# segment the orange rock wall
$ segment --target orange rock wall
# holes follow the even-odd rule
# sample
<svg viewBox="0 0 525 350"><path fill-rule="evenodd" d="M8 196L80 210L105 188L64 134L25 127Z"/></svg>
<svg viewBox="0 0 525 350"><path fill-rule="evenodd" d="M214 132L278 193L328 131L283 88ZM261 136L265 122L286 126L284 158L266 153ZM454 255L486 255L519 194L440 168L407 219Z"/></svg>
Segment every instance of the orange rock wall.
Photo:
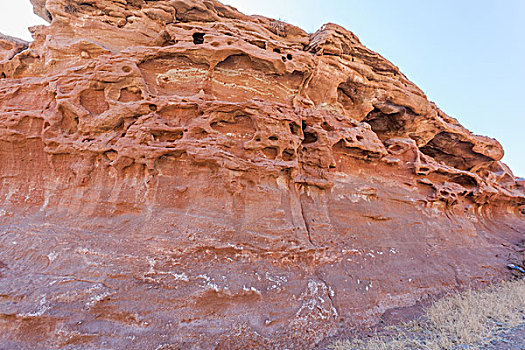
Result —
<svg viewBox="0 0 525 350"><path fill-rule="evenodd" d="M503 149L496 140L472 134L438 108L391 63L363 46L351 32L329 23L313 35L278 20L244 15L215 1L71 0L32 0L36 12L51 23L32 29L35 40L30 44L0 35L0 343L7 347L48 348L167 349L306 348L357 326L375 324L389 309L409 306L426 297L456 288L505 278L504 264L518 254L515 246L525 234L525 185L502 163Z"/></svg>

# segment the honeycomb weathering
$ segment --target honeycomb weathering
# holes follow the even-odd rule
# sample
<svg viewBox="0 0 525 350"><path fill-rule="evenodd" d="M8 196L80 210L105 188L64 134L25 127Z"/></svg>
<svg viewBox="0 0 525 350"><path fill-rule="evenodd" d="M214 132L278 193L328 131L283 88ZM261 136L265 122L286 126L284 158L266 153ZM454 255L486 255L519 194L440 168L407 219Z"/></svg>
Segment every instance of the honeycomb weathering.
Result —
<svg viewBox="0 0 525 350"><path fill-rule="evenodd" d="M440 110L390 62L363 46L351 32L329 23L312 35L284 22L257 16L248 16L213 0L100 0L31 0L37 13L51 24L34 28L32 44L0 35L0 331L0 341L6 348L124 348L135 349L220 348L307 348L357 326L374 324L389 309L410 306L429 295L505 277L504 264L518 254L515 244L525 237L525 183L500 162L504 153L498 141L473 134Z"/></svg>

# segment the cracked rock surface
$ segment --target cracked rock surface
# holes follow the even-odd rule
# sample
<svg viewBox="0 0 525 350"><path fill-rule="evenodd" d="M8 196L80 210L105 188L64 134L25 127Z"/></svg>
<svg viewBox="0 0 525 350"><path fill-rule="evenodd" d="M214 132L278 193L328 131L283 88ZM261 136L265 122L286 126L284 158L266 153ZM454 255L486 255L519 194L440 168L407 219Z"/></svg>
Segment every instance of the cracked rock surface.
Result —
<svg viewBox="0 0 525 350"><path fill-rule="evenodd" d="M352 328L374 324L389 309L409 306L426 297L473 284L483 284L506 277L505 264L518 253L516 245L525 235L525 180L516 178L503 162L503 149L496 140L472 134L435 105L391 63L362 45L357 37L340 26L328 23L312 35L284 22L258 16L247 16L214 0L31 0L37 13L51 24L32 28L33 43L0 35L0 344L6 348L51 349L190 349L308 348Z"/></svg>

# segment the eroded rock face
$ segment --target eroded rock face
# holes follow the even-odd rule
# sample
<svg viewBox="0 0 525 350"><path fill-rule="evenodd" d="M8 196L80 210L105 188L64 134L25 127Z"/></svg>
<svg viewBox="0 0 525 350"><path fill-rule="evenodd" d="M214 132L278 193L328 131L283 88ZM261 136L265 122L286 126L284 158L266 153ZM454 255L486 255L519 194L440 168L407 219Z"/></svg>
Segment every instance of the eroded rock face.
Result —
<svg viewBox="0 0 525 350"><path fill-rule="evenodd" d="M364 47L351 32L329 23L312 35L283 22L257 16L247 16L215 1L182 0L160 1L126 0L31 0L38 14L50 21L50 25L33 28L34 42L30 44L0 36L0 222L0 342L9 348L124 348L133 349L220 348L306 348L353 327L376 322L388 309L412 305L422 298L454 288L506 277L503 268L525 231L525 188L502 162L503 148L493 139L474 135L440 110L390 62Z"/></svg>

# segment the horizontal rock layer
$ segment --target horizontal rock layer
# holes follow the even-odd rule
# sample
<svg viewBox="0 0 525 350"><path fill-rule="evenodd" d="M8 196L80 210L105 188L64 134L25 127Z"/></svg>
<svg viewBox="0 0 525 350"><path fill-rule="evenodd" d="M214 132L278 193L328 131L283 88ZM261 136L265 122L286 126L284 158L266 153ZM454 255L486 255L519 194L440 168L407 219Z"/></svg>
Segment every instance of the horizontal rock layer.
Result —
<svg viewBox="0 0 525 350"><path fill-rule="evenodd" d="M505 277L503 266L518 253L514 246L525 234L525 183L500 162L504 153L498 141L473 134L440 110L390 62L363 46L351 32L329 23L313 35L284 22L257 16L246 16L216 1L72 0L31 0L37 13L51 24L32 28L34 43L0 36L0 331L0 342L8 347L169 349L188 348L307 348L354 327L373 324L389 309L412 305L429 295Z"/></svg>

